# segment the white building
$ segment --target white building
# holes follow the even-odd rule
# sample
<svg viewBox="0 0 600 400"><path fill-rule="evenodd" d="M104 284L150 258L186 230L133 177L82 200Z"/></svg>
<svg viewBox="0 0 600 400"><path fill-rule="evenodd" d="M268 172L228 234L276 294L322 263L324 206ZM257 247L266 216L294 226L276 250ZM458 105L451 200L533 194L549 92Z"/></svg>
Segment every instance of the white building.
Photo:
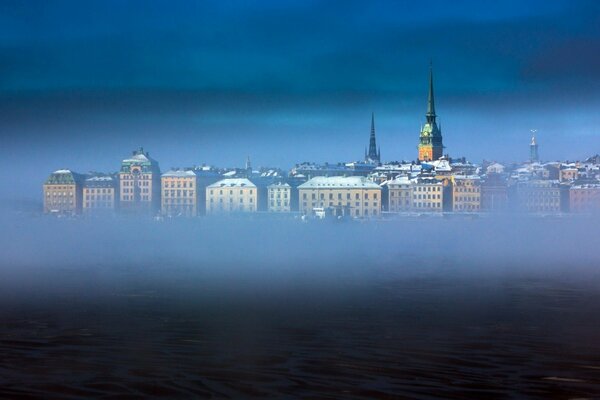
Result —
<svg viewBox="0 0 600 400"><path fill-rule="evenodd" d="M206 210L207 214L231 213L248 212L257 212L258 195L257 188L250 180L243 178L227 178L207 186L206 191Z"/></svg>

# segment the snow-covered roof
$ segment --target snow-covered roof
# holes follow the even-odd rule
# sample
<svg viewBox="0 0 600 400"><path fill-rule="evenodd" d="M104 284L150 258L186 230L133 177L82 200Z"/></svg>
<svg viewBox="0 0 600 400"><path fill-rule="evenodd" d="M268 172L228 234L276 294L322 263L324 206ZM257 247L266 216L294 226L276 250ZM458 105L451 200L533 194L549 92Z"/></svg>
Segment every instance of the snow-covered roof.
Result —
<svg viewBox="0 0 600 400"><path fill-rule="evenodd" d="M52 173L56 174L70 174L73 172L68 169L59 169L61 170L57 170Z"/></svg>
<svg viewBox="0 0 600 400"><path fill-rule="evenodd" d="M255 188L256 186L249 180L245 178L227 178L214 183L208 186L209 188L232 187L248 187Z"/></svg>
<svg viewBox="0 0 600 400"><path fill-rule="evenodd" d="M103 175L101 176L94 176L86 179L86 182L108 182L113 181L113 176Z"/></svg>
<svg viewBox="0 0 600 400"><path fill-rule="evenodd" d="M292 187L287 183L283 182L276 182L278 183L274 183L268 186L268 188L288 188Z"/></svg>
<svg viewBox="0 0 600 400"><path fill-rule="evenodd" d="M333 177L315 177L309 180L298 187L300 189L332 188L351 188L374 189L380 189L379 185L374 182L368 180L364 177L357 176L343 177L335 176Z"/></svg>
<svg viewBox="0 0 600 400"><path fill-rule="evenodd" d="M196 175L195 171L189 170L170 170L162 174L162 177L177 177L184 178L195 177Z"/></svg>

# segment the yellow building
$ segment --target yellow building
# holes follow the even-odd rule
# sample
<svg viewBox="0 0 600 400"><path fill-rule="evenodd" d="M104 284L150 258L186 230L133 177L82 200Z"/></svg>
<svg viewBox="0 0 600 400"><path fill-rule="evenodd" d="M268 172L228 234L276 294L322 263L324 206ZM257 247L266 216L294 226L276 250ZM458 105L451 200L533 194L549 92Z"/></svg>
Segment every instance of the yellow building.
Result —
<svg viewBox="0 0 600 400"><path fill-rule="evenodd" d="M199 188L197 174L192 170L171 170L161 175L161 186L162 190L161 201L161 213L166 216L181 216L192 217L198 215L198 202L199 198L198 193Z"/></svg>
<svg viewBox="0 0 600 400"><path fill-rule="evenodd" d="M160 206L160 196L161 192L160 183L160 171L158 163L149 156L150 155L141 148L133 152L132 156L122 161L121 167L119 175L120 208L125 211L143 211L152 212L157 211Z"/></svg>
<svg viewBox="0 0 600 400"><path fill-rule="evenodd" d="M82 191L84 176L66 169L54 171L45 182L43 186L44 208L44 213L69 214L75 214L80 212L82 208Z"/></svg>
<svg viewBox="0 0 600 400"><path fill-rule="evenodd" d="M379 216L381 212L381 189L379 185L373 182L368 180L365 177L354 176L350 177L315 177L306 182L298 187L300 200L300 212L305 215L313 215L316 209L330 209L339 215L344 214L357 218Z"/></svg>
<svg viewBox="0 0 600 400"><path fill-rule="evenodd" d="M103 176L94 176L85 180L83 188L83 209L85 213L94 212L111 211L115 209L117 196L117 190L116 179L109 175Z"/></svg>
<svg viewBox="0 0 600 400"><path fill-rule="evenodd" d="M268 212L291 212L291 187L289 184L280 182L268 186Z"/></svg>
<svg viewBox="0 0 600 400"><path fill-rule="evenodd" d="M406 212L411 210L412 206L412 195L413 189L410 180L405 176L400 176L392 180L387 183L388 189L388 196L389 212Z"/></svg>
<svg viewBox="0 0 600 400"><path fill-rule="evenodd" d="M452 177L452 210L456 212L479 212L481 208L481 184L479 176L465 176L457 175Z"/></svg>
<svg viewBox="0 0 600 400"><path fill-rule="evenodd" d="M258 195L257 188L252 182L245 178L232 178L228 179L224 179L207 186L206 191L206 210L207 214L252 212L257 212Z"/></svg>
<svg viewBox="0 0 600 400"><path fill-rule="evenodd" d="M443 212L444 190L444 183L441 181L432 177L423 177L412 180L412 210L416 212Z"/></svg>

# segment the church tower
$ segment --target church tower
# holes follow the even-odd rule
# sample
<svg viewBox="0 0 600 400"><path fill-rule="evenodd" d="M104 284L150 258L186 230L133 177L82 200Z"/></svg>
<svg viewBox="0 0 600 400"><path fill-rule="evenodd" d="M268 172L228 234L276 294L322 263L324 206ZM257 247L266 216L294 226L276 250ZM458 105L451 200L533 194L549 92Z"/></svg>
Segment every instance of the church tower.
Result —
<svg viewBox="0 0 600 400"><path fill-rule="evenodd" d="M371 126L369 145L368 151L369 152L365 151L365 163L371 163L380 164L380 153L377 148L376 144L375 129L374 117L374 113L372 113Z"/></svg>
<svg viewBox="0 0 600 400"><path fill-rule="evenodd" d="M430 64L429 90L427 111L426 116L426 123L422 128L420 134L420 139L418 147L418 161L431 161L436 160L443 156L443 147L441 130L436 123L436 117L434 101L433 74L432 67Z"/></svg>

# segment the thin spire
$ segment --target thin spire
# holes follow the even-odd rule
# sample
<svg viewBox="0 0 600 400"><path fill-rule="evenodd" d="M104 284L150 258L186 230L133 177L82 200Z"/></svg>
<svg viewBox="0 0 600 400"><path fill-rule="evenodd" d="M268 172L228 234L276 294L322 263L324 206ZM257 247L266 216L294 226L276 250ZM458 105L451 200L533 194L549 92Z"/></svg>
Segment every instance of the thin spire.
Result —
<svg viewBox="0 0 600 400"><path fill-rule="evenodd" d="M426 117L429 123L435 122L436 113L435 115L434 93L433 72L432 63L430 60L430 67L429 86L428 101Z"/></svg>
<svg viewBox="0 0 600 400"><path fill-rule="evenodd" d="M375 131L374 112L372 112L371 127L369 146L368 155L368 160L372 160L370 161L377 160L378 162L377 147L376 142Z"/></svg>

